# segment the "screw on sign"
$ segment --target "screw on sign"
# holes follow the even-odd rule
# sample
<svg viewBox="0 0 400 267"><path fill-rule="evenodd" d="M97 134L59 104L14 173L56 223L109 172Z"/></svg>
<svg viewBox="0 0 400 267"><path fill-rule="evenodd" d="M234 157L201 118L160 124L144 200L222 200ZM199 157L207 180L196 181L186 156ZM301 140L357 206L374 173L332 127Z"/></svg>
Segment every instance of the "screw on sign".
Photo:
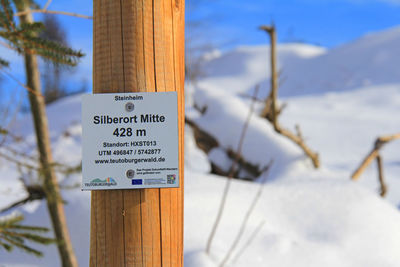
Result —
<svg viewBox="0 0 400 267"><path fill-rule="evenodd" d="M128 102L127 104L126 102L125 108L127 112L130 112L134 110L134 104L132 102Z"/></svg>
<svg viewBox="0 0 400 267"><path fill-rule="evenodd" d="M127 178L132 179L134 177L135 173L135 171L130 169L131 170L127 170L126 174Z"/></svg>

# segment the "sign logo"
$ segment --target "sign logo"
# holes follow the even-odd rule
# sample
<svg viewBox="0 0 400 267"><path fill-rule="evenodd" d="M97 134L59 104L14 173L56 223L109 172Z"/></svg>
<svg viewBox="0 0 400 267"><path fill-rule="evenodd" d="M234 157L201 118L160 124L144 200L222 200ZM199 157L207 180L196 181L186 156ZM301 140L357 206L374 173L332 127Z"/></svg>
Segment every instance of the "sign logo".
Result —
<svg viewBox="0 0 400 267"><path fill-rule="evenodd" d="M115 180L113 178L109 177L103 180L96 178L98 179L94 179L89 183L85 183L85 186L116 186L117 184Z"/></svg>
<svg viewBox="0 0 400 267"><path fill-rule="evenodd" d="M143 180L141 179L133 179L132 181L132 185L142 185L143 184Z"/></svg>
<svg viewBox="0 0 400 267"><path fill-rule="evenodd" d="M167 184L175 184L176 182L176 175L174 174L170 175L167 175Z"/></svg>

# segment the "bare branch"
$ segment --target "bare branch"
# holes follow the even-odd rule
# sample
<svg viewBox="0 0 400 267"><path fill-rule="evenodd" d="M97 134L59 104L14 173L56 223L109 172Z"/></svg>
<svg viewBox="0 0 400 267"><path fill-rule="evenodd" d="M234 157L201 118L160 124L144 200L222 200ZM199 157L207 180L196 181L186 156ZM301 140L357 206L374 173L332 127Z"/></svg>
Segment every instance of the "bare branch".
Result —
<svg viewBox="0 0 400 267"><path fill-rule="evenodd" d="M376 139L374 146L372 150L364 159L360 165L353 173L350 177L354 180L357 180L365 169L366 169L379 154L379 150L387 143L394 140L399 139L400 139L400 133L395 134L387 136L383 136Z"/></svg>
<svg viewBox="0 0 400 267"><path fill-rule="evenodd" d="M242 130L237 150L235 159L230 170L230 172L227 178L226 183L222 197L217 216L207 242L206 253L209 254L210 252L212 241L215 235L217 229L219 225L225 207L227 196L229 191L232 178L235 172L236 166L238 163L242 149L243 144L245 135L246 134L251 117L254 111L254 108L257 97L259 87L257 86L254 91L254 95L253 100L251 104L249 113Z"/></svg>
<svg viewBox="0 0 400 267"><path fill-rule="evenodd" d="M383 198L386 195L387 191L387 187L384 181L383 168L382 159L380 155L379 155L376 157L378 170L378 175L381 188L380 194Z"/></svg>
<svg viewBox="0 0 400 267"><path fill-rule="evenodd" d="M263 219L255 229L246 242L238 252L232 260L231 263L234 264L248 247L249 247L257 235L264 225L266 221L264 220Z"/></svg>
<svg viewBox="0 0 400 267"><path fill-rule="evenodd" d="M26 190L28 194L28 196L27 197L23 199L13 203L6 207L0 210L0 213L3 213L10 210L14 208L25 204L29 202L31 202L35 200L41 200L45 198L45 193L42 187L38 185L28 185L24 184Z"/></svg>
<svg viewBox="0 0 400 267"><path fill-rule="evenodd" d="M276 55L276 32L275 27L272 23L272 26L261 26L260 29L266 31L270 37L270 42L271 46L270 53L271 83L271 88L270 93L268 97L265 102L265 106L262 112L261 116L265 118L271 122L276 132L288 138L298 145L304 152L312 161L315 168L319 168L320 165L318 153L314 152L305 144L299 128L297 128L297 134L294 134L288 130L281 127L278 121L278 117L281 112L283 108L279 108L277 103L278 91L278 74L276 68L277 64Z"/></svg>
<svg viewBox="0 0 400 267"><path fill-rule="evenodd" d="M240 158L243 145L245 136L247 132L248 127L250 122L251 117L254 111L255 101L256 103L258 91L259 89L259 85L257 85L254 91L254 95L252 99L252 103L251 104L249 113L242 130L235 158L230 171L229 177L233 177L233 176L235 172L236 166L238 163Z"/></svg>
<svg viewBox="0 0 400 267"><path fill-rule="evenodd" d="M28 92L33 94L39 97L43 97L41 93L33 90L30 88L25 84L18 80L17 78L7 71L3 69L0 69L0 71L4 73L5 74L19 85L28 91Z"/></svg>
<svg viewBox="0 0 400 267"><path fill-rule="evenodd" d="M235 249L239 242L247 226L250 217L253 212L256 205L262 193L267 176L268 178L269 171L272 165L273 161L271 160L269 164L267 166L266 173L264 174L264 178L260 185L259 186L258 190L243 220L237 235L235 239L223 260L219 266L220 267L226 266L225 265L229 259L232 253Z"/></svg>
<svg viewBox="0 0 400 267"><path fill-rule="evenodd" d="M243 98L249 98L254 99L254 96L244 93L240 93L237 95ZM266 101L265 100L260 98L258 98L254 101L262 103Z"/></svg>
<svg viewBox="0 0 400 267"><path fill-rule="evenodd" d="M25 11L15 13L14 16L21 16L25 15L29 13L39 13L56 14L69 16L76 17L86 19L93 19L93 17L76 13L61 11L57 11L42 9L37 9L33 10Z"/></svg>
<svg viewBox="0 0 400 267"><path fill-rule="evenodd" d="M3 153L0 150L0 157L4 158L5 159L10 162L14 163L20 166L26 167L26 168L35 170L39 172L41 171L41 168L34 165L29 164L25 162L19 160L9 156L7 154Z"/></svg>
<svg viewBox="0 0 400 267"><path fill-rule="evenodd" d="M297 136L302 140L304 140L302 134L300 127L297 123L295 126Z"/></svg>
<svg viewBox="0 0 400 267"><path fill-rule="evenodd" d="M48 0L45 5L44 4L43 10L47 10L47 9L51 3L52 1L53 0Z"/></svg>

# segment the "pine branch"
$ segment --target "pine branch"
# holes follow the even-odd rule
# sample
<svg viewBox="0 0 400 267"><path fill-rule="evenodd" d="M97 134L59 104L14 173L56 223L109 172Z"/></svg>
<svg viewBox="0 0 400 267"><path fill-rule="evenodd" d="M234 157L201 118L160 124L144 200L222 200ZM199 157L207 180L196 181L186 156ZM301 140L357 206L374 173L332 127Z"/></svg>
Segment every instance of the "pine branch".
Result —
<svg viewBox="0 0 400 267"><path fill-rule="evenodd" d="M21 222L23 220L23 216L22 215L18 215L12 214L11 215L6 217L0 218L0 229L3 229L8 227L14 224Z"/></svg>
<svg viewBox="0 0 400 267"><path fill-rule="evenodd" d="M56 240L37 234L38 233L48 232L48 229L43 227L21 225L20 223L23 219L22 215L14 213L6 217L0 218L0 248L4 248L8 252L12 251L14 247L16 247L24 251L35 255L39 257L43 256L42 252L39 251L25 244L25 241L29 241L43 245L47 245L56 242Z"/></svg>
<svg viewBox="0 0 400 267"><path fill-rule="evenodd" d="M43 253L37 250L27 246L22 243L18 242L17 242L6 236L0 236L0 239L2 239L6 240L9 244L19 248L28 253L34 254L34 255L38 257L42 257L43 255Z"/></svg>
<svg viewBox="0 0 400 267"><path fill-rule="evenodd" d="M8 227L9 229L24 230L28 231L43 232L48 232L49 230L48 228L44 227L31 226L19 225L13 225Z"/></svg>
<svg viewBox="0 0 400 267"><path fill-rule="evenodd" d="M0 21L3 31L0 31L0 36L9 42L8 46L15 50L21 54L36 54L56 64L59 64L73 66L77 65L79 59L85 55L79 50L74 50L68 47L58 43L38 37L38 33L44 28L43 24L38 22L30 23L23 23L17 26L15 24L13 20L14 13L8 0L0 0L1 5L0 16Z"/></svg>
<svg viewBox="0 0 400 267"><path fill-rule="evenodd" d="M8 135L8 130L0 127L0 135Z"/></svg>
<svg viewBox="0 0 400 267"><path fill-rule="evenodd" d="M0 241L0 246L2 246L7 252L11 252L13 248L12 246L6 243L4 243Z"/></svg>
<svg viewBox="0 0 400 267"><path fill-rule="evenodd" d="M35 32L35 33L44 29L44 24L40 22L35 22L33 23L23 23L19 25L19 30L17 31L19 34L23 34L28 33Z"/></svg>
<svg viewBox="0 0 400 267"><path fill-rule="evenodd" d="M73 66L77 65L79 58L85 55L80 51L76 51L68 47L62 45L55 42L32 36L25 36L26 41L24 45L25 47L44 58L49 60L56 64L62 64L66 65Z"/></svg>
<svg viewBox="0 0 400 267"><path fill-rule="evenodd" d="M55 240L51 238L44 237L39 235L28 233L21 233L9 231L3 231L3 234L7 235L11 237L15 240L19 240L20 242L24 242L24 239L32 241L38 243L46 245L50 244L55 242ZM45 228L44 228L47 232L49 230Z"/></svg>
<svg viewBox="0 0 400 267"><path fill-rule="evenodd" d="M1 37L7 41L9 42L0 42L0 44L4 46L9 49L13 50L20 54L24 53L23 52L23 50L20 46L20 42L17 35L13 34L13 32L4 31L0 31L0 37Z"/></svg>
<svg viewBox="0 0 400 267"><path fill-rule="evenodd" d="M6 236L15 242L23 244L24 242L23 238L19 237L20 236L15 236L13 232L10 232L4 231L3 230L2 235Z"/></svg>
<svg viewBox="0 0 400 267"><path fill-rule="evenodd" d="M14 14L11 4L8 0L0 0L1 8L0 13L1 11L1 17L2 23L8 31L15 30L15 26L13 18Z"/></svg>

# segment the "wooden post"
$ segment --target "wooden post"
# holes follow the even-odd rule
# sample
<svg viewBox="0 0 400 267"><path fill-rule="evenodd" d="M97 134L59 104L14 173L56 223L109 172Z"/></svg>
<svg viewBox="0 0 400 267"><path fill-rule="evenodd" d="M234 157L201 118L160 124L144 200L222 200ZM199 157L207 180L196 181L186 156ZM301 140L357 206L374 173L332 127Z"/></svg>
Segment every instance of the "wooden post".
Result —
<svg viewBox="0 0 400 267"><path fill-rule="evenodd" d="M164 266L179 267L183 265L183 176L184 82L184 0L126 0L122 1L104 0L94 0L94 32L93 93L126 92L153 92L178 91L180 188L162 189L118 190L92 191L91 217L90 266Z"/></svg>

